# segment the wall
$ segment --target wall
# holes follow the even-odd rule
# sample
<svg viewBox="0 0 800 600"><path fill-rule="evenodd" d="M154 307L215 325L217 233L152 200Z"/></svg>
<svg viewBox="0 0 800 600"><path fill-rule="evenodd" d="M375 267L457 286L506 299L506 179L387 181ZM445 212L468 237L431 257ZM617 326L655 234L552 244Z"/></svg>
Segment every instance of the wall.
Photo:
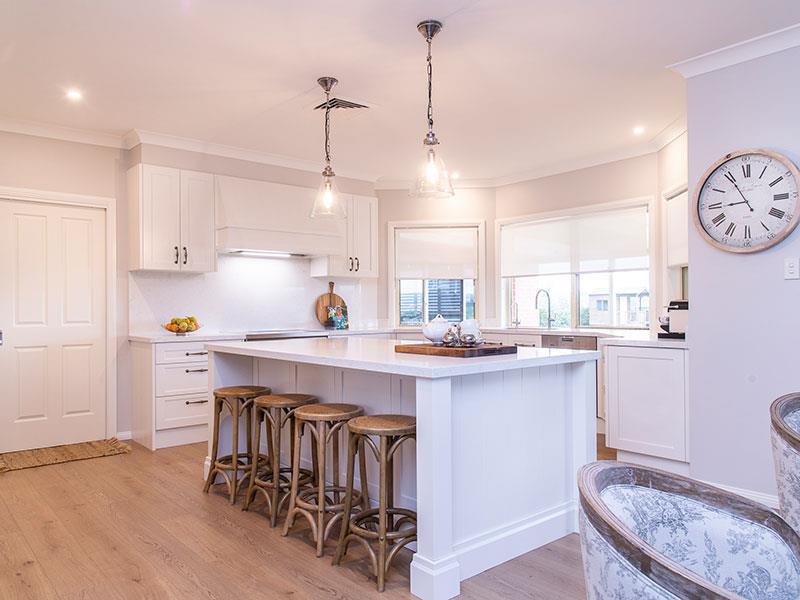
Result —
<svg viewBox="0 0 800 600"><path fill-rule="evenodd" d="M658 211L659 233L661 237L660 248L660 255L664 267L660 272L660 299L657 305L661 310L672 300L680 298L682 289L681 282L681 273L679 268L666 269L667 252L666 229L666 203L664 195L687 185L688 181L688 133L684 133L662 148L657 154L658 170Z"/></svg>
<svg viewBox="0 0 800 600"><path fill-rule="evenodd" d="M800 256L800 231L796 231L776 247L756 254L740 255L719 251L704 241L694 227L690 227L689 246L691 307L690 322L691 367L689 372L691 463L693 477L764 493L775 494L769 435L769 404L780 395L798 390L797 333L800 329L800 282L782 280L783 258ZM797 113L797 95L800 85L791 75L800 68L800 47L688 79L689 181L692 192L708 165L732 150L762 146L788 155L796 164L800 163L800 120Z"/></svg>
<svg viewBox="0 0 800 600"><path fill-rule="evenodd" d="M486 306L480 310L480 319L485 322L496 320L496 309L494 299L494 281L495 277L494 246L495 191L489 188L477 189L457 189L455 197L438 200L411 198L407 189L399 190L377 190L379 201L379 278L377 282L377 317L381 320L389 320L389 311L393 309L393 304L388 301L387 261L388 257L388 223L399 221L449 221L464 220L485 222L487 271L485 281L487 285L486 296Z"/></svg>

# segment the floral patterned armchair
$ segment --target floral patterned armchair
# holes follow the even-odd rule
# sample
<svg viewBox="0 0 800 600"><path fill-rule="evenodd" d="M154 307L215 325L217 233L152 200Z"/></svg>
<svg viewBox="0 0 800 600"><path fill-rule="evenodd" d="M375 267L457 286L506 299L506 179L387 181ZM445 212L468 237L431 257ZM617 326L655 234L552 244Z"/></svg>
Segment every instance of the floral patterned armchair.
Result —
<svg viewBox="0 0 800 600"><path fill-rule="evenodd" d="M588 600L668 600L700 599L795 600L800 598L800 538L780 516L763 506L717 488L673 474L624 463L603 461L584 466L579 473L580 511L579 520Z"/></svg>
<svg viewBox="0 0 800 600"><path fill-rule="evenodd" d="M780 397L772 403L770 411L771 415L771 437L776 478L778 487L781 515L796 531L800 531L800 392Z"/></svg>

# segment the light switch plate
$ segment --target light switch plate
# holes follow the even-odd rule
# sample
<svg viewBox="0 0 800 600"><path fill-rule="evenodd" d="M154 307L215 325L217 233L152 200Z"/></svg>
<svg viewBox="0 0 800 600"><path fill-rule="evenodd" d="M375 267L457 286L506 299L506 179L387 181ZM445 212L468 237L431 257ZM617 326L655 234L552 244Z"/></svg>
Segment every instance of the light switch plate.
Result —
<svg viewBox="0 0 800 600"><path fill-rule="evenodd" d="M795 280L800 279L800 258L784 258L784 280Z"/></svg>

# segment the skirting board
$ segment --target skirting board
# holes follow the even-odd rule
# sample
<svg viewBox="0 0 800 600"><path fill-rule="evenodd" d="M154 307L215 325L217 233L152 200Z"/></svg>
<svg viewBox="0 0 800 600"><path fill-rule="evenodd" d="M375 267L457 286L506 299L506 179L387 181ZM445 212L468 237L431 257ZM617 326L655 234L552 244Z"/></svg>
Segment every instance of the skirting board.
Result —
<svg viewBox="0 0 800 600"><path fill-rule="evenodd" d="M132 437L132 432L130 431L123 431L121 432L117 432L116 437L119 440L123 441L130 440Z"/></svg>

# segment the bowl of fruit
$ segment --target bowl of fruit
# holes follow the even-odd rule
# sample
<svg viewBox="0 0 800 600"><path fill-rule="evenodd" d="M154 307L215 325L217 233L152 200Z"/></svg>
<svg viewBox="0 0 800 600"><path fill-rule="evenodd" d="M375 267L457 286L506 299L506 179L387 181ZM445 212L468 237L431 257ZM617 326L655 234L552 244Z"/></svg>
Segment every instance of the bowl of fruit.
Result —
<svg viewBox="0 0 800 600"><path fill-rule="evenodd" d="M178 335L186 335L199 329L200 325L194 316L190 316L186 317L180 317L172 318L169 323L168 323L163 326L165 329Z"/></svg>

